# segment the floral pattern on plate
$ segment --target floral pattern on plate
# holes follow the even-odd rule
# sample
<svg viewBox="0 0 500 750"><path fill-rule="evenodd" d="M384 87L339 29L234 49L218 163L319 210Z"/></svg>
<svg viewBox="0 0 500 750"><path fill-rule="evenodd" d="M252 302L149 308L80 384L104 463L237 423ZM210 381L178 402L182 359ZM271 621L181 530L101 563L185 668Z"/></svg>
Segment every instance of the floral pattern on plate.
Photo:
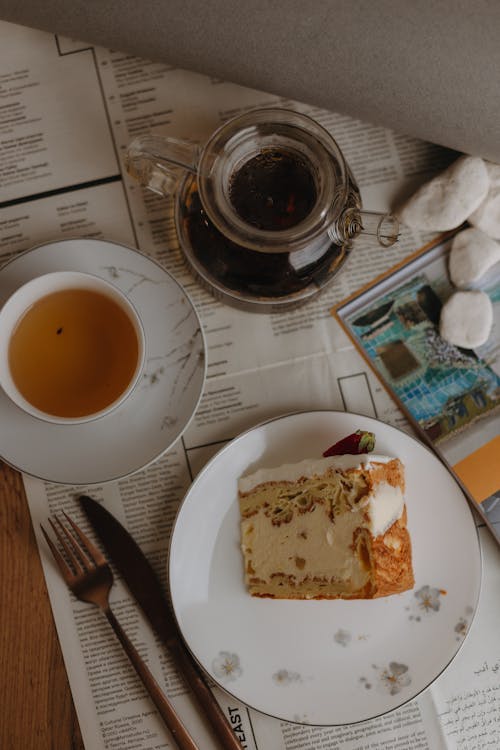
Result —
<svg viewBox="0 0 500 750"><path fill-rule="evenodd" d="M456 640L459 641L463 640L467 634L472 616L474 612L474 608L468 605L465 609L465 614L458 619L457 623L454 628L454 631L456 635Z"/></svg>
<svg viewBox="0 0 500 750"><path fill-rule="evenodd" d="M274 683L281 686L285 686L293 684L293 683L302 682L302 677L298 672L290 671L286 669L281 669L272 675Z"/></svg>
<svg viewBox="0 0 500 750"><path fill-rule="evenodd" d="M439 612L442 602L442 597L446 595L446 590L425 584L414 592L414 597L411 604L405 608L410 611L409 620L420 622L423 616Z"/></svg>
<svg viewBox="0 0 500 750"><path fill-rule="evenodd" d="M335 633L333 637L334 641L341 646L345 648L346 647L357 641L358 642L367 641L369 637L366 633L359 634L354 638L351 632L340 627Z"/></svg>
<svg viewBox="0 0 500 750"><path fill-rule="evenodd" d="M345 648L351 643L352 637L350 631L345 630L341 628L334 634L334 641L338 644Z"/></svg>
<svg viewBox="0 0 500 750"><path fill-rule="evenodd" d="M220 651L217 657L213 659L212 667L215 677L225 683L234 681L242 675L243 671L240 665L240 660L237 654L226 651Z"/></svg>
<svg viewBox="0 0 500 750"><path fill-rule="evenodd" d="M409 668L407 665L393 661L391 661L387 667L380 667L376 665L371 665L376 673L376 684L383 690L393 696L399 693L404 688L411 684L411 677L409 673ZM372 685L372 681L365 677L361 677L359 681L366 689L371 689Z"/></svg>

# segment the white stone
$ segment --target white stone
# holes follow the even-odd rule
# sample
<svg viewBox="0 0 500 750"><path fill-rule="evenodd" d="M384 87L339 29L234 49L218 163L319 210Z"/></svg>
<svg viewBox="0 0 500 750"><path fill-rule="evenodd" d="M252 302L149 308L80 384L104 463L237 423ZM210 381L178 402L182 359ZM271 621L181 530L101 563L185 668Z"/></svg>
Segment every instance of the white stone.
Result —
<svg viewBox="0 0 500 750"><path fill-rule="evenodd" d="M490 187L500 187L500 164L497 164L490 161L485 160L485 165L487 169L490 180Z"/></svg>
<svg viewBox="0 0 500 750"><path fill-rule="evenodd" d="M449 272L452 283L460 288L473 286L485 275L487 271L500 261L500 244L478 229L474 228L469 228L457 233L452 242L449 259Z"/></svg>
<svg viewBox="0 0 500 750"><path fill-rule="evenodd" d="M459 227L478 207L485 200L490 184L490 179L485 162L479 157L461 156L445 170L420 187L396 213L402 224L414 229L432 231L445 231Z"/></svg>
<svg viewBox="0 0 500 750"><path fill-rule="evenodd" d="M493 310L491 301L487 294L481 291L456 291L442 307L440 319L440 331L441 337L456 346L473 349L485 343L489 336L493 322Z"/></svg>
<svg viewBox="0 0 500 750"><path fill-rule="evenodd" d="M485 162L490 179L490 186L486 197L476 210L468 217L469 223L481 230L494 239L500 240L500 165L489 162Z"/></svg>

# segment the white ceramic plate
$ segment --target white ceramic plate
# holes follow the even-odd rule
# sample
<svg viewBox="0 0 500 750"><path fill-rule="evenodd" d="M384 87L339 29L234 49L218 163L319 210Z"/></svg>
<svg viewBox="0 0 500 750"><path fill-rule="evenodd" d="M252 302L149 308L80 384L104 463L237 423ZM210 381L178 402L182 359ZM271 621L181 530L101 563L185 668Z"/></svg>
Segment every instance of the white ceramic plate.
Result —
<svg viewBox="0 0 500 750"><path fill-rule="evenodd" d="M0 269L0 306L22 284L41 274L63 270L89 272L110 281L125 293L138 310L145 330L146 358L144 376L125 403L106 416L80 425L57 425L42 421L28 415L16 407L0 389L0 458L25 473L48 481L76 485L101 483L121 478L144 467L165 452L182 434L192 417L201 397L206 369L204 336L195 308L178 282L156 262L135 250L113 242L94 239L73 239L47 243L19 255Z"/></svg>
<svg viewBox="0 0 500 750"><path fill-rule="evenodd" d="M283 416L248 431L227 445L205 467L190 488L176 518L170 549L170 587L175 615L187 644L197 661L220 686L247 705L283 720L320 725L341 725L365 720L391 711L416 696L439 676L458 652L474 615L480 590L481 564L479 541L472 514L458 485L433 453L406 433L370 418L340 412L320 411ZM376 436L376 453L398 456L406 466L408 524L412 540L416 585L411 592L371 601L288 601L253 598L246 593L240 548L237 478L251 470L320 455L329 445L357 429L372 430Z"/></svg>

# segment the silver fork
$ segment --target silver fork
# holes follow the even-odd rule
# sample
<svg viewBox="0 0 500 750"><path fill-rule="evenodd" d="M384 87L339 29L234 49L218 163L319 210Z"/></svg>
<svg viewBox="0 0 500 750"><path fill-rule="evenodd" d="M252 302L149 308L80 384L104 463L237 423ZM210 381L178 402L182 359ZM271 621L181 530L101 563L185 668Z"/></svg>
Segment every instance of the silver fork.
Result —
<svg viewBox="0 0 500 750"><path fill-rule="evenodd" d="M113 583L113 574L105 557L86 536L69 516L62 511L69 527L56 517L54 522L49 518L49 522L58 541L65 553L69 564L41 525L42 532L66 583L78 599L94 604L100 608L108 620L126 653L176 742L180 750L200 750L176 713L173 707L112 612L109 603L109 593Z"/></svg>

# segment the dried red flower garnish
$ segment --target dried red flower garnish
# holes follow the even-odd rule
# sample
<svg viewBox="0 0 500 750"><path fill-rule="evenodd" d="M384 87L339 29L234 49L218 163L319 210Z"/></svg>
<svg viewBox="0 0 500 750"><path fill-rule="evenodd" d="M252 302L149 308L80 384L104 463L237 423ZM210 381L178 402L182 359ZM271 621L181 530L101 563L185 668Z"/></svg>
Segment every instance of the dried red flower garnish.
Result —
<svg viewBox="0 0 500 750"><path fill-rule="evenodd" d="M355 455L368 453L374 450L375 444L375 436L372 432L357 430L357 431L345 437L331 446L323 453L323 457L348 454Z"/></svg>

